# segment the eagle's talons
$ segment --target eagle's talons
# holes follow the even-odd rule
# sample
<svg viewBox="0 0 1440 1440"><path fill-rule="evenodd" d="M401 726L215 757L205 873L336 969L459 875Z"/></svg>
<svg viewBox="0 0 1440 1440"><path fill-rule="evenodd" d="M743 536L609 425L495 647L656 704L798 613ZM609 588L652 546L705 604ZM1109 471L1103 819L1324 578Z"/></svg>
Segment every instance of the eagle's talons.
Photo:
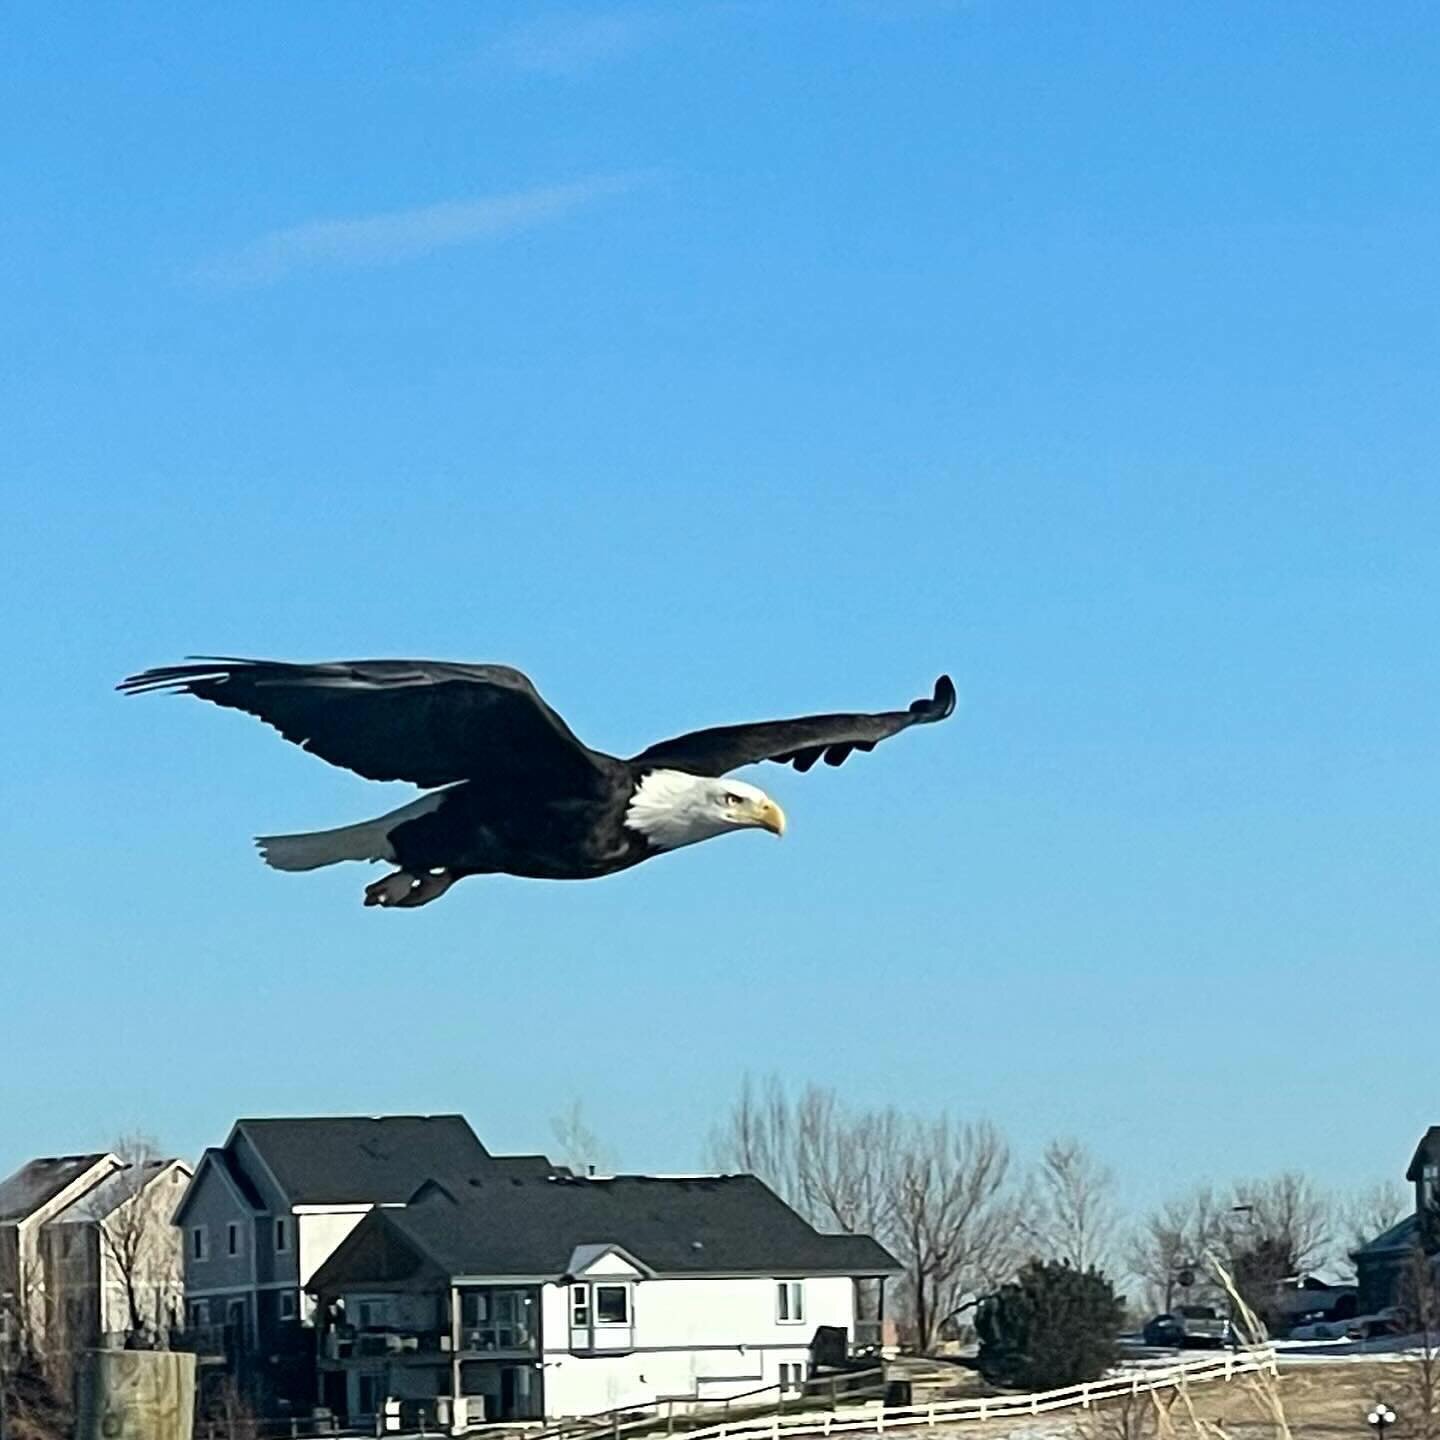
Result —
<svg viewBox="0 0 1440 1440"><path fill-rule="evenodd" d="M366 887L364 905L368 907L377 905L386 908L412 908L426 904L444 894L454 882L455 877L444 869L432 871L418 877L406 871L397 871Z"/></svg>

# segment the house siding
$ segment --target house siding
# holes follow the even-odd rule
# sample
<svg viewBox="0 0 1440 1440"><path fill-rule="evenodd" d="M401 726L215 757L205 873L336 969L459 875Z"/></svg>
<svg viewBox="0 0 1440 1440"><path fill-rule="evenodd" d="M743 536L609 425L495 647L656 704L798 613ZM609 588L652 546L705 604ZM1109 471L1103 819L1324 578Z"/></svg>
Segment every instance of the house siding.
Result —
<svg viewBox="0 0 1440 1440"><path fill-rule="evenodd" d="M182 1233L184 1282L187 1300L210 1291L235 1291L249 1288L254 1282L255 1229L252 1213L240 1203L227 1180L211 1165L206 1165L187 1194L180 1226ZM202 1225L207 1232L207 1259L198 1261L193 1256L192 1231ZM233 1223L240 1227L241 1255L229 1257L227 1246L228 1226Z"/></svg>
<svg viewBox="0 0 1440 1440"><path fill-rule="evenodd" d="M581 1415L670 1396L716 1400L778 1382L781 1363L807 1365L814 1331L823 1325L854 1329L854 1284L848 1277L811 1277L804 1279L804 1322L789 1324L778 1320L777 1277L640 1280L632 1290L633 1341L625 1354L578 1354L569 1350L569 1285L546 1285L542 1292L546 1408L548 1417ZM586 1278L599 1278L601 1271L590 1271Z"/></svg>

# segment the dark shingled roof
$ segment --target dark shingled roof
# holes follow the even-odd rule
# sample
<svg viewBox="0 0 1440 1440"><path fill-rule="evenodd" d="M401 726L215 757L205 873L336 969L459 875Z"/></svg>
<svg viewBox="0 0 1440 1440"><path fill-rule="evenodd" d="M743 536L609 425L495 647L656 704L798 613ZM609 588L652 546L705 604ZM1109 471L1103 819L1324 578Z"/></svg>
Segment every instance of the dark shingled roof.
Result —
<svg viewBox="0 0 1440 1440"><path fill-rule="evenodd" d="M49 1201L105 1158L103 1153L38 1158L30 1162L0 1183L0 1222L22 1220Z"/></svg>
<svg viewBox="0 0 1440 1440"><path fill-rule="evenodd" d="M261 1155L291 1204L406 1203L426 1179L441 1176L471 1177L500 1173L543 1176L556 1170L544 1156L491 1157L461 1114L430 1116L318 1117L243 1119L236 1124Z"/></svg>
<svg viewBox="0 0 1440 1440"><path fill-rule="evenodd" d="M1419 1223L1417 1214L1410 1214L1365 1244L1349 1252L1352 1259L1369 1258L1407 1251L1419 1242Z"/></svg>
<svg viewBox="0 0 1440 1440"><path fill-rule="evenodd" d="M897 1272L899 1265L878 1243L866 1236L820 1234L754 1176L721 1176L678 1179L625 1176L600 1179L573 1177L547 1178L497 1175L487 1179L440 1180L405 1209L371 1213L317 1274L312 1288L329 1288L367 1278L347 1264L347 1252L361 1253L366 1236L383 1226L449 1275L562 1277L578 1245L615 1244L656 1274L877 1274Z"/></svg>

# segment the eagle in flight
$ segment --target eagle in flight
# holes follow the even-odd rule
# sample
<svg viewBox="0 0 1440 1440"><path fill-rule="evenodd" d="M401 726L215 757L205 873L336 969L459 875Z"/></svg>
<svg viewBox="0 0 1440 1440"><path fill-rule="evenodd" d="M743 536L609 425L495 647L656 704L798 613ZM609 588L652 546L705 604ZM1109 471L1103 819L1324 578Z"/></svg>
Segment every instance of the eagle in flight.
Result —
<svg viewBox="0 0 1440 1440"><path fill-rule="evenodd" d="M832 767L911 726L944 720L955 708L956 692L948 675L937 680L932 697L915 701L905 710L868 714L830 714L704 729L660 742L626 760L584 746L521 671L498 665L392 660L302 664L193 656L190 664L150 669L121 681L121 692L174 691L252 714L316 756L375 781L407 781L432 792L374 820L319 832L261 837L256 842L266 863L283 871L304 871L348 860L389 862L399 868L365 888L365 904L406 909L428 904L465 876L498 873L545 879L587 879L608 875L670 850L743 828L783 834L786 816L776 802L755 786L727 777L734 769L769 760L807 771L822 757Z"/></svg>

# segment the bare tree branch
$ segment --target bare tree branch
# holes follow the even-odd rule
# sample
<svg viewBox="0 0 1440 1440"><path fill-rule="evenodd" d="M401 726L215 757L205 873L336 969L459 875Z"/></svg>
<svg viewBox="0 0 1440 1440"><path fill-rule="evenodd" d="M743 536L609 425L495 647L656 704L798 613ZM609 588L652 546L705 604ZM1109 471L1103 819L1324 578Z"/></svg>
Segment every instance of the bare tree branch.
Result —
<svg viewBox="0 0 1440 1440"><path fill-rule="evenodd" d="M1052 1140L1045 1149L1034 1182L1034 1192L1024 1224L1033 1249L1043 1258L1060 1260L1081 1271L1094 1268L1104 1271L1111 1269L1119 1214L1114 1199L1114 1176L1075 1138Z"/></svg>
<svg viewBox="0 0 1440 1440"><path fill-rule="evenodd" d="M594 1171L607 1173L613 1166L613 1159L584 1119L582 1102L577 1097L564 1113L551 1119L550 1125L558 1150L559 1161L581 1175Z"/></svg>

